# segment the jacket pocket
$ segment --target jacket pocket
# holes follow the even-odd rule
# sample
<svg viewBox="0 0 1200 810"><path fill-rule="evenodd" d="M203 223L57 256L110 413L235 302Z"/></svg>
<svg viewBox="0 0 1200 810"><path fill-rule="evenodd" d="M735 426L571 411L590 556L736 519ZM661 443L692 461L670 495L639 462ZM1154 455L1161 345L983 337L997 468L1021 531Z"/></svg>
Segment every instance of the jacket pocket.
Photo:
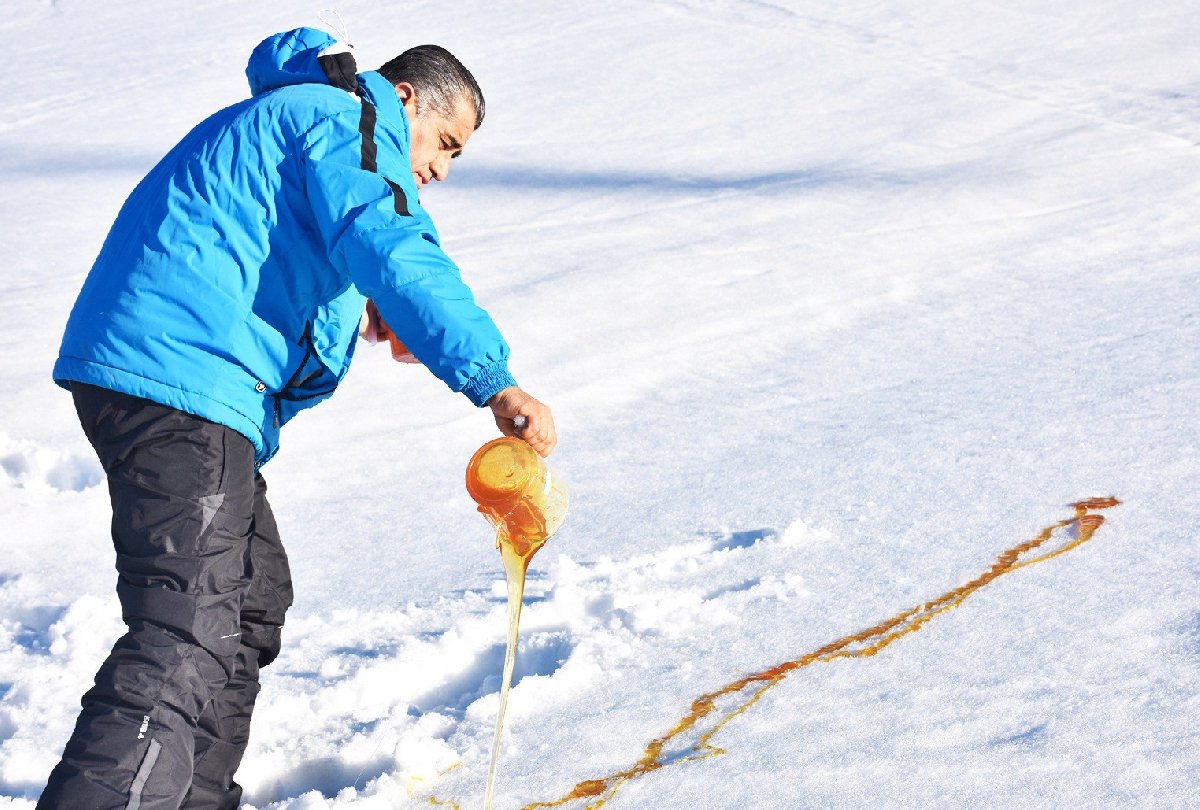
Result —
<svg viewBox="0 0 1200 810"><path fill-rule="evenodd" d="M288 421L296 413L329 397L334 392L342 376L330 369L323 361L317 351L313 339L312 323L308 322L301 340L304 353L298 366L284 386L275 396L277 404L276 411L276 427L280 426Z"/></svg>

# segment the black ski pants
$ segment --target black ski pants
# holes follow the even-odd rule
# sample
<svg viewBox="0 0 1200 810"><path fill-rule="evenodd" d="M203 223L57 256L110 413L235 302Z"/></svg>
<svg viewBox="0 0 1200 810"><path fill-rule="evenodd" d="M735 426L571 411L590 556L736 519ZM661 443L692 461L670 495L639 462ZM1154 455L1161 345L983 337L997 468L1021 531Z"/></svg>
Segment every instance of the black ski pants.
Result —
<svg viewBox="0 0 1200 810"><path fill-rule="evenodd" d="M288 564L249 441L234 430L153 402L76 382L71 386L81 423L106 472L113 510L112 533L117 555L118 593L128 632L118 640L84 697L77 725L39 801L38 808L102 809L237 808L242 789L232 780L247 744L260 667L270 663L279 652L281 627L292 597Z"/></svg>

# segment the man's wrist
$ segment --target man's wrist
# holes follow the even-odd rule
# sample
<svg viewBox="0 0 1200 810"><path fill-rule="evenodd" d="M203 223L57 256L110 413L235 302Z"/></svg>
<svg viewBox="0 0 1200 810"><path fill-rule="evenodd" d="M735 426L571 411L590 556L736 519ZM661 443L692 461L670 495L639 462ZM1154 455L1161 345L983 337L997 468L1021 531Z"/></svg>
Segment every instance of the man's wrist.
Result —
<svg viewBox="0 0 1200 810"><path fill-rule="evenodd" d="M462 390L471 402L478 407L484 407L493 396L508 387L517 385L516 381L509 372L505 360L499 360L482 368L476 373Z"/></svg>
<svg viewBox="0 0 1200 810"><path fill-rule="evenodd" d="M497 405L500 398L505 395L505 393L511 390L515 391L520 390L518 386L514 384L500 390L487 399L485 405L493 408Z"/></svg>

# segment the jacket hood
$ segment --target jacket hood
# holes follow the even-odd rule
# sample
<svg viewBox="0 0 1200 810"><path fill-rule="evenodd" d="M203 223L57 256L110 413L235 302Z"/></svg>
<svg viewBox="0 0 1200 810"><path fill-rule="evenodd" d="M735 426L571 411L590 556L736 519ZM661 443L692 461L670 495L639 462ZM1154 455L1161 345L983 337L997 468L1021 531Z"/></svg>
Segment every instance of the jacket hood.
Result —
<svg viewBox="0 0 1200 810"><path fill-rule="evenodd" d="M354 58L348 47L340 43L328 33L313 28L303 27L273 35L262 41L252 52L247 65L246 74L253 95L258 95L281 87L309 83L326 84L352 92L357 90L356 67Z"/></svg>

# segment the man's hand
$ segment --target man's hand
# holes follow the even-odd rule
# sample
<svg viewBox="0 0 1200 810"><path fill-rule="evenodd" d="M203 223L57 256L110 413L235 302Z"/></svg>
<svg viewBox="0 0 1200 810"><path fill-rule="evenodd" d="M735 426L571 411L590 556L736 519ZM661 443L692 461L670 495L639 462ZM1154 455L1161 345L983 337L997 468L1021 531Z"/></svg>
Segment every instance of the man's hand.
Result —
<svg viewBox="0 0 1200 810"><path fill-rule="evenodd" d="M386 340L390 343L391 353L394 360L402 363L419 364L420 362L395 335L384 321L373 301L368 299L365 306L364 314L360 322L359 336L372 346Z"/></svg>
<svg viewBox="0 0 1200 810"><path fill-rule="evenodd" d="M545 405L516 386L509 386L493 396L487 403L493 412L497 426L504 435L522 439L543 457L550 455L557 443L557 435L551 410ZM524 417L525 425L523 429L517 430L513 420L519 416Z"/></svg>

